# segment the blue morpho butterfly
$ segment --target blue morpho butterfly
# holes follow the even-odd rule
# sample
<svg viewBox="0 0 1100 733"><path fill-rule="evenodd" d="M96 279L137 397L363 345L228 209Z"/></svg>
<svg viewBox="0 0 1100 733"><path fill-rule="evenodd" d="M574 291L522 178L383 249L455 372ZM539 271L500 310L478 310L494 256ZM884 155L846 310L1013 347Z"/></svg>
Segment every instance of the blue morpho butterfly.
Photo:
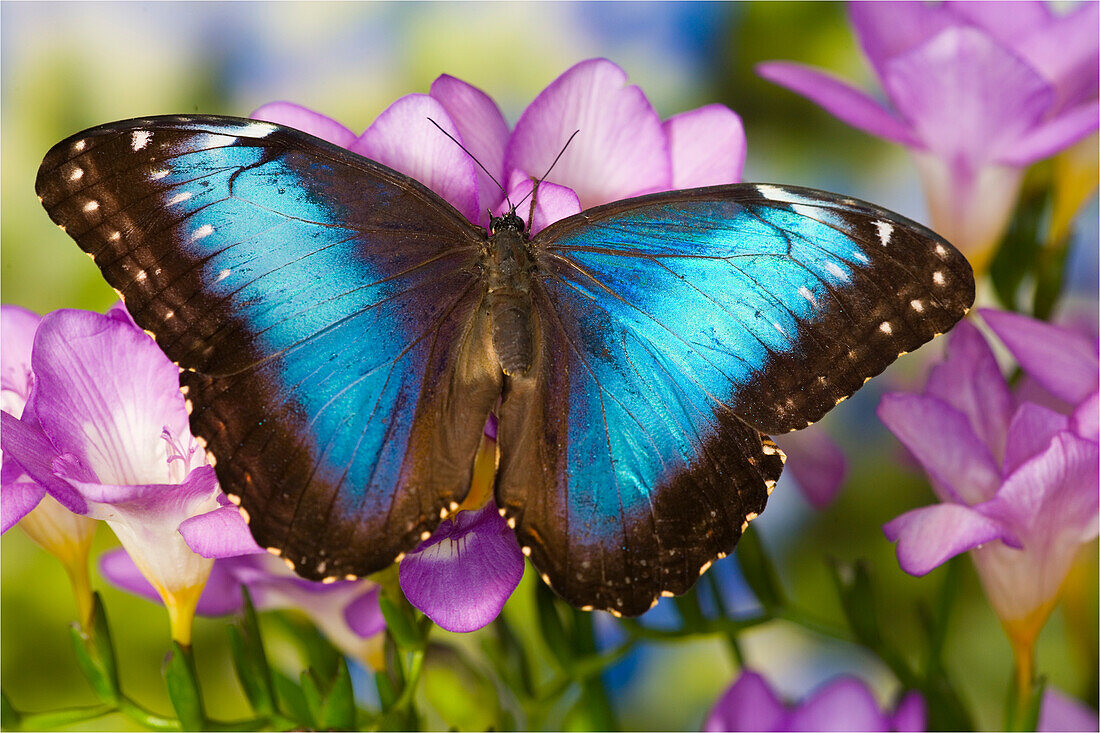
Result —
<svg viewBox="0 0 1100 733"><path fill-rule="evenodd" d="M954 326L974 300L974 274L962 255L924 226L864 202L809 189L743 184L664 192L599 206L553 224L530 240L514 212L493 220L489 237L423 184L377 163L293 129L244 119L207 116L168 116L118 122L82 132L56 145L44 159L35 186L47 211L94 259L136 320L180 367L194 433L213 455L221 486L244 510L255 538L312 580L377 572L417 545L468 493L476 453L489 412L499 414L499 460L494 497L535 566L555 591L574 605L636 616L661 596L686 592L708 565L732 550L748 521L762 511L785 458L768 436L807 427L897 358Z"/></svg>

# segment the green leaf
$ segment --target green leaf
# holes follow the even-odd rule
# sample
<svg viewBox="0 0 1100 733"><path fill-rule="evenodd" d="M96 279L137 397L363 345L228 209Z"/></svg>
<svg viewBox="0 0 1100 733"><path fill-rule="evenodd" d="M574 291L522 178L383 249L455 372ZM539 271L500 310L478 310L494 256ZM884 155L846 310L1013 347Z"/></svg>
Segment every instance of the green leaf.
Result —
<svg viewBox="0 0 1100 733"><path fill-rule="evenodd" d="M316 727L302 689L290 678L278 672L273 672L273 680L274 688L281 704L280 708L284 714L305 728Z"/></svg>
<svg viewBox="0 0 1100 733"><path fill-rule="evenodd" d="M417 629L415 623L398 605L384 595L380 595L379 604L387 625L387 630L400 648L405 649L421 648L425 642Z"/></svg>
<svg viewBox="0 0 1100 733"><path fill-rule="evenodd" d="M99 699L107 703L116 704L120 696L116 659L106 613L99 594L95 592L91 632L87 631L74 624L70 627L70 634L78 664Z"/></svg>
<svg viewBox="0 0 1100 733"><path fill-rule="evenodd" d="M1019 311L1019 291L1028 275L1034 271L1041 253L1045 219L1048 215L1052 194L1049 166L1041 165L1033 166L1025 178L1019 199L1008 228L991 262L990 272L996 296L1003 306L1011 310Z"/></svg>
<svg viewBox="0 0 1100 733"><path fill-rule="evenodd" d="M311 668L301 672L299 680L302 693L314 728L323 728L323 718L324 696L315 671Z"/></svg>
<svg viewBox="0 0 1100 733"><path fill-rule="evenodd" d="M315 668L324 678L331 678L336 672L337 665L341 655L330 642L303 613L294 611L282 611L272 615L280 621L282 626L291 633L299 645L307 661L305 666Z"/></svg>
<svg viewBox="0 0 1100 733"><path fill-rule="evenodd" d="M1036 286L1032 310L1033 316L1046 321L1052 314L1062 294L1065 282L1066 265L1070 240L1068 236L1063 242L1049 244L1041 253L1035 274Z"/></svg>
<svg viewBox="0 0 1100 733"><path fill-rule="evenodd" d="M429 704L433 707L448 726L459 731L480 731L500 728L498 723L501 713L500 702L494 685L459 649L435 644L429 646L423 673L424 692Z"/></svg>
<svg viewBox="0 0 1100 733"><path fill-rule="evenodd" d="M557 601L553 593L545 583L537 583L536 588L536 607L538 626L544 642L551 653L563 670L568 672L572 666L573 660L571 640L567 634L557 608Z"/></svg>
<svg viewBox="0 0 1100 733"><path fill-rule="evenodd" d="M14 707L11 703L6 693L0 690L0 726L5 730L19 729L22 720L22 716Z"/></svg>
<svg viewBox="0 0 1100 733"><path fill-rule="evenodd" d="M398 698L398 694L386 671L375 672L374 676L377 689L379 694L382 710L385 711L392 707Z"/></svg>
<svg viewBox="0 0 1100 733"><path fill-rule="evenodd" d="M846 562L830 561L831 574L837 589L843 611L849 626L858 641L872 650L882 649L883 641L877 617L870 577L866 564L862 562Z"/></svg>
<svg viewBox="0 0 1100 733"><path fill-rule="evenodd" d="M184 730L206 730L206 722L201 693L195 670L193 658L190 650L173 641L172 650L166 656L163 670L169 697Z"/></svg>
<svg viewBox="0 0 1100 733"><path fill-rule="evenodd" d="M322 727L337 730L347 730L355 727L357 710L355 704L353 687L346 661L342 657L337 667L336 676L331 682L322 707Z"/></svg>
<svg viewBox="0 0 1100 733"><path fill-rule="evenodd" d="M736 549L736 556L746 582L764 608L770 611L781 608L786 604L781 584L757 532L750 527L742 535Z"/></svg>
<svg viewBox="0 0 1100 733"><path fill-rule="evenodd" d="M253 710L261 714L270 714L275 712L275 696L271 674L259 630L258 620L247 589L242 586L243 606L242 612L234 625L227 627L235 670L244 692Z"/></svg>
<svg viewBox="0 0 1100 733"><path fill-rule="evenodd" d="M581 696L566 714L563 724L563 729L567 731L605 731L618 730L618 724L606 693L601 685L593 681L588 681L582 687Z"/></svg>
<svg viewBox="0 0 1100 733"><path fill-rule="evenodd" d="M534 690L529 661L526 651L502 613L492 623L490 627L491 636L481 635L482 650L493 665L495 670L508 687L524 697L532 697Z"/></svg>

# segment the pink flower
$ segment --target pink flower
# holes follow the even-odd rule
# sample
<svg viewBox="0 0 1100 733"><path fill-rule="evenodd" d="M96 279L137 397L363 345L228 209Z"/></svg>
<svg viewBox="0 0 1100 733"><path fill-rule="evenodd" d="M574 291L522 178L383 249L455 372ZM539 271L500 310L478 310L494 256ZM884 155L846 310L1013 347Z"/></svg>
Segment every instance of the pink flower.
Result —
<svg viewBox="0 0 1100 733"><path fill-rule="evenodd" d="M788 62L768 62L757 67L762 76L807 97L850 125L910 148L923 182L934 228L966 253L977 271L984 268L993 245L1000 239L1012 211L1024 168L1069 146L1098 128L1097 91L1098 43L1096 31L1100 6L1087 2L1066 14L1057 15L1043 2L1015 2L1009 6L984 1L931 4L927 2L851 3L848 13L861 45L884 89L888 105L824 72Z"/></svg>
<svg viewBox="0 0 1100 733"><path fill-rule="evenodd" d="M581 209L651 192L739 181L746 149L740 118L724 106L712 105L661 120L640 88L628 84L624 70L606 59L591 59L571 67L534 99L511 131L495 102L481 90L447 74L433 81L429 94L410 94L394 102L360 136L319 113L285 102L264 105L252 117L294 127L339 145L412 176L439 194L471 221L483 225L507 206L505 195L471 157L476 158L508 191L508 200L518 202L532 189L532 178L542 177L575 131L579 131L539 189L533 216L528 203L517 211L534 232ZM522 577L523 559L514 536L489 499L489 489L471 491L481 502L468 500L463 512L445 521L430 538L402 561L399 578L408 599L438 624L451 631L473 631L494 619ZM469 150L469 156L428 121L430 117Z"/></svg>
<svg viewBox="0 0 1100 733"><path fill-rule="evenodd" d="M107 522L144 575L164 599L171 618L174 639L189 644L191 616L215 557L259 551L234 507L228 505L203 451L198 450L190 433L176 366L163 355L152 339L135 326L124 309L115 308L106 315L76 310L59 310L45 316L35 332L31 358L34 388L20 417L4 411L2 441L5 458L12 457L45 492L71 512Z"/></svg>
<svg viewBox="0 0 1100 733"><path fill-rule="evenodd" d="M1097 442L1097 385L1100 366L1096 339L1013 313L982 310L986 323L1009 347L1029 377L1066 404L1064 412L1016 397L1009 389L986 342L975 327L964 320L951 334L946 361L933 369L922 394L886 394L878 408L879 417L923 466L941 503L907 512L885 525L885 534L897 544L898 563L910 574L923 575L955 555L969 550L987 597L1004 625L1016 652L1021 685L1030 684L1032 645L1050 612L1080 546L1098 536L1100 449Z"/></svg>
<svg viewBox="0 0 1100 733"><path fill-rule="evenodd" d="M917 692L911 692L901 699L893 713L882 711L868 687L859 679L852 677L839 677L820 687L796 705L784 705L760 674L745 669L738 679L717 702L706 719L704 731L925 731L925 708L923 699Z"/></svg>

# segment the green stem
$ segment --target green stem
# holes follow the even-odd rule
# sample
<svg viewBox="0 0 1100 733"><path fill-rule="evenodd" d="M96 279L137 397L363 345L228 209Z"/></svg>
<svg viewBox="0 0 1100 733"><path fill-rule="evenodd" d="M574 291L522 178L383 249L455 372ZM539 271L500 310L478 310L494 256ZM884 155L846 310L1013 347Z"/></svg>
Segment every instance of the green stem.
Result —
<svg viewBox="0 0 1100 733"><path fill-rule="evenodd" d="M411 650L411 657L405 673L405 685L393 706L392 710L404 710L412 703L422 670L425 656L425 647Z"/></svg>
<svg viewBox="0 0 1100 733"><path fill-rule="evenodd" d="M176 731L181 730L181 725L178 719L159 715L148 710L124 695L120 695L118 711L130 718L153 730Z"/></svg>
<svg viewBox="0 0 1100 733"><path fill-rule="evenodd" d="M729 618L729 612L722 595L721 588L715 572L710 572L704 576L711 589L717 610L719 618ZM745 658L736 633L725 633L723 636L735 664L739 668L743 668L745 664Z"/></svg>
<svg viewBox="0 0 1100 733"><path fill-rule="evenodd" d="M69 708L39 713L21 713L20 728L24 730L42 730L56 728L80 722L92 720L117 711L116 707L106 704Z"/></svg>

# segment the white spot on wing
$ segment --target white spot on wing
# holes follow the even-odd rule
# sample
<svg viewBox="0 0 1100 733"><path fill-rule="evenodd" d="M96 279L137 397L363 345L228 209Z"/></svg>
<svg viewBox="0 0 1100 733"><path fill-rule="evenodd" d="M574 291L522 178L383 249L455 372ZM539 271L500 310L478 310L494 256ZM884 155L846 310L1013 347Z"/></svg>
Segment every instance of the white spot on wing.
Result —
<svg viewBox="0 0 1100 733"><path fill-rule="evenodd" d="M251 137L265 137L275 131L276 127L272 124L261 122L253 122L246 126L243 130L242 134Z"/></svg>
<svg viewBox="0 0 1100 733"><path fill-rule="evenodd" d="M148 144L152 136L152 132L145 130L137 130L132 133L132 149L136 152L145 148Z"/></svg>
<svg viewBox="0 0 1100 733"><path fill-rule="evenodd" d="M86 141L82 140L78 140L73 145L73 150L76 152L80 152L84 150L86 146Z"/></svg>
<svg viewBox="0 0 1100 733"><path fill-rule="evenodd" d="M804 286L799 288L798 293L805 299L815 307L818 305L815 296L811 290Z"/></svg>
<svg viewBox="0 0 1100 733"><path fill-rule="evenodd" d="M946 282L943 274L940 270L933 273L933 282L937 285L942 285Z"/></svg>
<svg viewBox="0 0 1100 733"><path fill-rule="evenodd" d="M888 222L882 221L875 221L874 224L876 226L879 238L882 246L887 246L891 239L894 229L893 225Z"/></svg>
<svg viewBox="0 0 1100 733"><path fill-rule="evenodd" d="M149 179L152 180L158 180L168 176L170 171L167 169L162 169L160 170L154 171L150 174Z"/></svg>
<svg viewBox="0 0 1100 733"><path fill-rule="evenodd" d="M917 299L916 300L912 300L910 304L912 308L918 312L923 312L923 305L921 300Z"/></svg>
<svg viewBox="0 0 1100 733"><path fill-rule="evenodd" d="M192 193L186 191L175 195L166 203L170 206L187 200L192 197Z"/></svg>
<svg viewBox="0 0 1100 733"><path fill-rule="evenodd" d="M888 322L884 322L880 325L879 330L886 334L892 334L892 325Z"/></svg>
<svg viewBox="0 0 1100 733"><path fill-rule="evenodd" d="M215 231L211 224L204 224L196 229L191 236L192 241L196 241L210 235Z"/></svg>
<svg viewBox="0 0 1100 733"><path fill-rule="evenodd" d="M230 269L222 269L218 274L214 282L220 282L230 275L231 271Z"/></svg>
<svg viewBox="0 0 1100 733"><path fill-rule="evenodd" d="M787 200L782 189L778 187L770 185L763 184L757 186L757 190L761 195L770 200L781 201L785 201Z"/></svg>
<svg viewBox="0 0 1100 733"><path fill-rule="evenodd" d="M943 257L947 255L947 249L940 244L937 244L934 250L938 256Z"/></svg>
<svg viewBox="0 0 1100 733"><path fill-rule="evenodd" d="M83 168L75 167L70 174L69 179L71 181L77 181L83 176L84 172Z"/></svg>
<svg viewBox="0 0 1100 733"><path fill-rule="evenodd" d="M89 200L83 208L85 212L93 212L99 208L99 202L95 200Z"/></svg>
<svg viewBox="0 0 1100 733"><path fill-rule="evenodd" d="M824 266L827 271L837 279L845 280L845 281L849 279L847 274L833 261L827 261Z"/></svg>

